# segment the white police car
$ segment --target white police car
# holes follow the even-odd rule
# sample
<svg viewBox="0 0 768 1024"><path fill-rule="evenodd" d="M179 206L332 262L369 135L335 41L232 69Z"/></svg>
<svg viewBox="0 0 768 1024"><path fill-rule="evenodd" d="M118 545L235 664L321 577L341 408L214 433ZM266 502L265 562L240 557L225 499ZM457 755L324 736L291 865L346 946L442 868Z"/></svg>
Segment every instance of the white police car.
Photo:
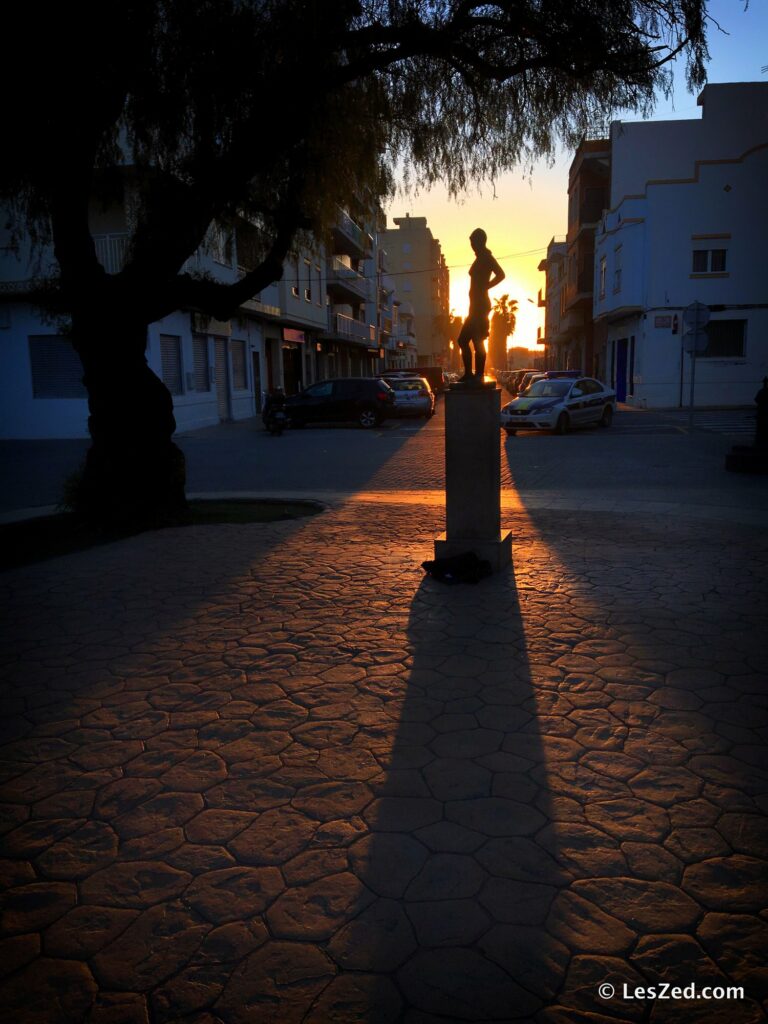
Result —
<svg viewBox="0 0 768 1024"><path fill-rule="evenodd" d="M616 407L616 393L594 378L580 377L576 379L550 379L544 378L534 381L529 388L501 410L501 426L510 436L520 430L553 430L559 434L565 434L570 429L592 423L607 427L611 424Z"/></svg>

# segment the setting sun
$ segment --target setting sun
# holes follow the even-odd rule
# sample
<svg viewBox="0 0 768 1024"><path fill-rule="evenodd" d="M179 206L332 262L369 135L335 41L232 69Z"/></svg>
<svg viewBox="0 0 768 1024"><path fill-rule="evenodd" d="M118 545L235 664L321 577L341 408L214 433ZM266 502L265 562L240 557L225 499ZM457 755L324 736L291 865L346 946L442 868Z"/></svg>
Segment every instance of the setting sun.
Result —
<svg viewBox="0 0 768 1024"><path fill-rule="evenodd" d="M507 347L519 346L537 349L537 328L543 325L543 310L538 307L536 294L531 294L530 285L509 271L509 266L505 264L502 253L498 260L508 276L490 295L492 302L504 294L517 301L517 321L514 335L509 338ZM468 267L451 269L450 292L450 308L455 315L463 318L467 315L469 286Z"/></svg>

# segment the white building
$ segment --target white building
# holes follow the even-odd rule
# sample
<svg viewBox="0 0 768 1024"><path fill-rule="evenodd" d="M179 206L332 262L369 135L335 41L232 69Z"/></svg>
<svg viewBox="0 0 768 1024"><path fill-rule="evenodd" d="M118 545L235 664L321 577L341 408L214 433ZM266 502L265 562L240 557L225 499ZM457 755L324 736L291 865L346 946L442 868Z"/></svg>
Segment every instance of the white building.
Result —
<svg viewBox="0 0 768 1024"><path fill-rule="evenodd" d="M694 401L699 407L750 404L768 368L768 278L762 249L768 230L768 82L708 85L698 98L704 114L700 120L661 122L613 123L611 133L611 199L595 237L594 317L596 322L596 355L605 377L616 387L618 399L643 407L674 407L688 404L692 358L686 350L682 311L695 300L708 306L711 312L706 348L696 356Z"/></svg>
<svg viewBox="0 0 768 1024"><path fill-rule="evenodd" d="M258 415L266 391L281 386L289 395L319 379L335 376L358 376L381 372L383 360L375 283L364 271L378 260L374 235L360 228L345 212L340 210L328 253L323 246L293 252L285 262L283 278L241 305L238 315L225 323L183 309L148 326L146 356L148 365L167 386L173 398L177 430L184 431ZM66 317L55 323L29 302L30 289L56 269L50 251L35 257L26 241L16 250L8 231L0 242L0 439L86 438L88 410L82 367L68 337ZM184 266L185 271L201 273L225 283L233 283L249 269L249 224L243 220L234 232L212 227L205 244ZM116 207L104 212L94 205L91 227L98 258L108 273L118 273L123 268L129 237L125 211Z"/></svg>

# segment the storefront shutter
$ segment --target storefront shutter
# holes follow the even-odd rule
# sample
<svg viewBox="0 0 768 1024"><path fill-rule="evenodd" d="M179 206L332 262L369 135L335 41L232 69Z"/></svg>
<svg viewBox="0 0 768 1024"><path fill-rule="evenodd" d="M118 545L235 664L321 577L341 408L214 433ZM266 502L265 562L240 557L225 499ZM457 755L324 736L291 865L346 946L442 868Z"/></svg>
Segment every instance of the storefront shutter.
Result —
<svg viewBox="0 0 768 1024"><path fill-rule="evenodd" d="M29 336L29 344L33 398L82 399L87 397L87 392L82 382L83 366L69 339L65 337L52 335Z"/></svg>

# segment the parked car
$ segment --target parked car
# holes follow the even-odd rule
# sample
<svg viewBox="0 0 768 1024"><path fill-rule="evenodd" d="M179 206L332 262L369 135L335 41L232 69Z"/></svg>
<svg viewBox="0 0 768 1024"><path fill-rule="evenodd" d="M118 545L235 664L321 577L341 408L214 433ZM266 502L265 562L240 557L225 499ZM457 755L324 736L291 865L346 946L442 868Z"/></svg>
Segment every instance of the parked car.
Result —
<svg viewBox="0 0 768 1024"><path fill-rule="evenodd" d="M521 382L525 375L539 372L530 368L524 368L513 371L506 389L511 393L516 395L519 391Z"/></svg>
<svg viewBox="0 0 768 1024"><path fill-rule="evenodd" d="M583 371L581 370L548 370L544 372L544 376L549 379L568 378L579 378L584 376Z"/></svg>
<svg viewBox="0 0 768 1024"><path fill-rule="evenodd" d="M418 375L426 379L429 383L433 393L436 397L443 392L446 387L445 372L441 366L419 366L414 370Z"/></svg>
<svg viewBox="0 0 768 1024"><path fill-rule="evenodd" d="M572 428L592 423L598 423L604 427L610 426L616 407L616 392L595 379L582 377L577 379L551 379L543 378L533 382L526 391L501 409L501 426L510 436L520 430L553 430L559 434L565 434Z"/></svg>
<svg viewBox="0 0 768 1024"><path fill-rule="evenodd" d="M386 418L393 415L396 394L387 382L379 378L361 378L332 379L319 382L286 399L285 408L291 426L301 428L312 422L355 421L365 428L374 427Z"/></svg>
<svg viewBox="0 0 768 1024"><path fill-rule="evenodd" d="M516 393L521 394L526 390L534 377L539 376L543 376L543 371L539 370L529 370L522 374L517 383L517 388Z"/></svg>
<svg viewBox="0 0 768 1024"><path fill-rule="evenodd" d="M395 392L394 414L401 416L422 416L428 418L434 415L435 407L435 397L427 380L419 376L411 377L396 377L388 378L387 381Z"/></svg>

